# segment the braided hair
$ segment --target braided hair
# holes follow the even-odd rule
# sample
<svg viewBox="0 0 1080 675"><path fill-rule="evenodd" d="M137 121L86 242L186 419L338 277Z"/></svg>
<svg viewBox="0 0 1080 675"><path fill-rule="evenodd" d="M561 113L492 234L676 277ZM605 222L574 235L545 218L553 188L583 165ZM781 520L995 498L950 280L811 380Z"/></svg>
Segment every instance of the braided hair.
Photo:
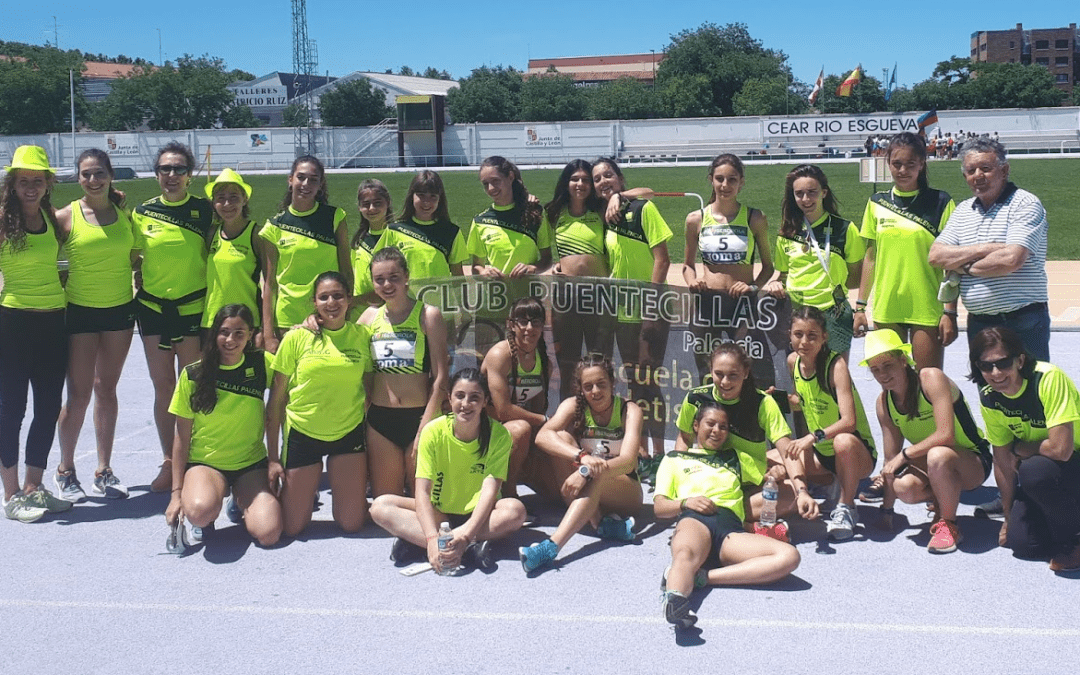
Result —
<svg viewBox="0 0 1080 675"><path fill-rule="evenodd" d="M579 438L584 434L586 427L586 412L589 406L582 390L582 375L585 370L591 367L599 367L604 370L610 382L614 387L615 379L614 367L610 359L602 354L590 353L580 359L574 370L572 390L575 390L576 408L571 433L575 438ZM614 391L613 394L612 392L614 406Z"/></svg>
<svg viewBox="0 0 1080 675"><path fill-rule="evenodd" d="M537 320L545 321L545 311L543 306L537 298L530 296L515 301L511 306L508 314L506 335L511 357L509 382L511 390L517 385L519 359L513 323L520 319ZM536 358L540 360L543 400L547 401L550 370L546 344L542 332L536 347Z"/></svg>

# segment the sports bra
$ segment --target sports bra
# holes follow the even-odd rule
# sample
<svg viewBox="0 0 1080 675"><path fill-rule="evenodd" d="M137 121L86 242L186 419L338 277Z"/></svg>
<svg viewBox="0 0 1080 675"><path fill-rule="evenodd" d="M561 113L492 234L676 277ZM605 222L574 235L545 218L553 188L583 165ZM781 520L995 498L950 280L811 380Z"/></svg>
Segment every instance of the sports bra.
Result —
<svg viewBox="0 0 1080 675"><path fill-rule="evenodd" d="M728 264L737 264L748 265L752 264L755 251L754 235L749 226L752 209L742 204L738 213L732 221L725 223L717 223L711 208L704 210L698 241L699 252L702 262L707 265Z"/></svg>

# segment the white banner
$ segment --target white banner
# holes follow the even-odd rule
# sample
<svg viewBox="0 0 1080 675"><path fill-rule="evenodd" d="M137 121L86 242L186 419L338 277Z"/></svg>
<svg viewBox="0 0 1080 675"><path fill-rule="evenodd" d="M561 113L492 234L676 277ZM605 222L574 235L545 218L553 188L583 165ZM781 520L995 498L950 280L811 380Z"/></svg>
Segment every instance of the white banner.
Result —
<svg viewBox="0 0 1080 675"><path fill-rule="evenodd" d="M136 156L140 155L139 144L139 134L118 134L110 134L106 135L107 154L112 157L123 156Z"/></svg>
<svg viewBox="0 0 1080 675"><path fill-rule="evenodd" d="M288 88L283 85L264 85L251 87L237 87L232 89L236 96L236 104L245 105L252 108L284 106L288 104Z"/></svg>
<svg viewBox="0 0 1080 675"><path fill-rule="evenodd" d="M525 127L524 147L528 148L562 148L562 125L554 124L552 125L529 125Z"/></svg>
<svg viewBox="0 0 1080 675"><path fill-rule="evenodd" d="M865 135L882 134L891 135L905 131L918 132L917 120L918 114L887 114L817 117L795 116L783 118L766 118L761 121L764 137L774 137L841 135Z"/></svg>

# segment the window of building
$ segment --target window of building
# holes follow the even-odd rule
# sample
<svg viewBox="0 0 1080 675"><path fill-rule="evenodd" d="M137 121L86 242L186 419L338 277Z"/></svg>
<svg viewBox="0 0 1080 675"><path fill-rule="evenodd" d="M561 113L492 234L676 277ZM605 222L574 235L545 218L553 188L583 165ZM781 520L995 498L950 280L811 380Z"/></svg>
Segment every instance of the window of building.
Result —
<svg viewBox="0 0 1080 675"><path fill-rule="evenodd" d="M1035 40L1035 49L1049 49L1049 40Z"/></svg>
<svg viewBox="0 0 1080 675"><path fill-rule="evenodd" d="M1060 73L1056 75L1056 83L1062 83L1069 84L1069 74L1065 73Z"/></svg>
<svg viewBox="0 0 1080 675"><path fill-rule="evenodd" d="M1014 58L1010 58L1009 61L1009 63L1014 63L1015 61L1015 59Z"/></svg>
<svg viewBox="0 0 1080 675"><path fill-rule="evenodd" d="M976 49L972 49L971 52L971 56L974 57L977 55L978 50Z"/></svg>
<svg viewBox="0 0 1080 675"><path fill-rule="evenodd" d="M1009 43L1009 47L1010 49L1014 49L1015 47L1015 41L1010 40Z"/></svg>
<svg viewBox="0 0 1080 675"><path fill-rule="evenodd" d="M1069 46L1069 41L1066 39L1059 39L1055 41L1055 49L1067 49Z"/></svg>
<svg viewBox="0 0 1080 675"><path fill-rule="evenodd" d="M1049 66L1049 57L1037 57L1035 60L1036 65Z"/></svg>
<svg viewBox="0 0 1080 675"><path fill-rule="evenodd" d="M1069 65L1069 56L1056 56L1055 59L1055 65Z"/></svg>

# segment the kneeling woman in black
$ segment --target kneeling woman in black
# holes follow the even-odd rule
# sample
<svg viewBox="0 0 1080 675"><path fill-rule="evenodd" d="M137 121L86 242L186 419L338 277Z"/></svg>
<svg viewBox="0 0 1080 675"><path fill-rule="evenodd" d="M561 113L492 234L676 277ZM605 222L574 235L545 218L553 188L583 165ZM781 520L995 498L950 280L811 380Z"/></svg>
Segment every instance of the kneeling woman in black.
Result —
<svg viewBox="0 0 1080 675"><path fill-rule="evenodd" d="M269 385L271 371L269 354L251 348L255 329L252 311L243 304L230 304L216 312L200 361L187 366L181 373L168 411L176 416L180 443L173 454L172 496L166 511L167 523L174 524L181 511L194 528L205 528L216 520L224 499L231 491L243 516L247 531L263 546L273 546L282 532L282 507L270 489L266 448L264 444L264 394Z"/></svg>
<svg viewBox="0 0 1080 675"><path fill-rule="evenodd" d="M356 532L363 526L367 515L366 488L367 478L364 427L366 396L373 368L367 327L346 321L351 295L347 281L338 272L328 271L317 276L314 285L314 304L320 327L318 333L303 329L290 330L282 340L273 363L274 375L267 412L267 440L271 481L284 480L280 493L284 515L284 533L295 537L309 524L325 457L333 496L333 518L345 532ZM284 451L279 454L279 435L285 421Z"/></svg>

